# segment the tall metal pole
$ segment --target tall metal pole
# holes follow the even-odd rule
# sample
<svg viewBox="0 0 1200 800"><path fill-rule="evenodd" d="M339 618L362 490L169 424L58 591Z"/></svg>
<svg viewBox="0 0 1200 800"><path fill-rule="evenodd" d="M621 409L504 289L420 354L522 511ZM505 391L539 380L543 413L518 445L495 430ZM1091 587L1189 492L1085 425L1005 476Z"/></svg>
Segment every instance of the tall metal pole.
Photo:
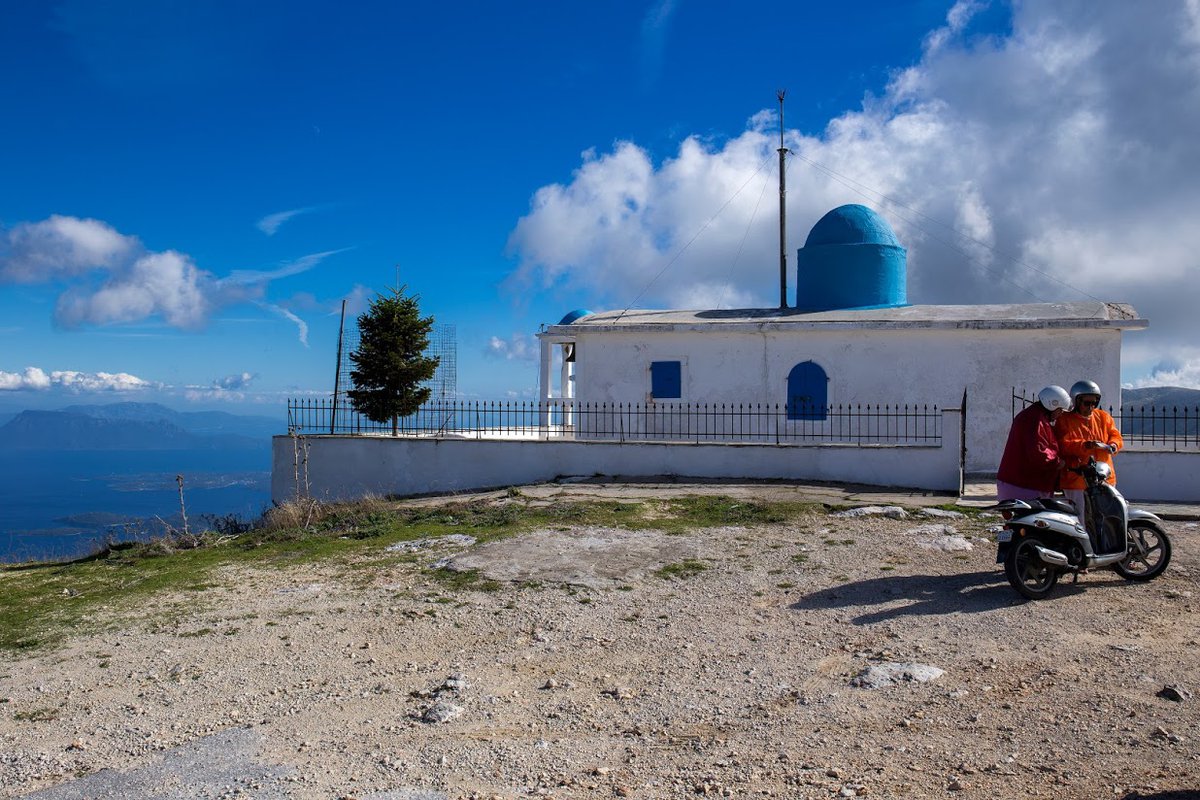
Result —
<svg viewBox="0 0 1200 800"><path fill-rule="evenodd" d="M779 156L779 205L780 277L780 309L788 308L787 291L786 222L785 156L789 151L784 145L784 98L787 90L777 90L777 96L780 108L780 145L777 151Z"/></svg>
<svg viewBox="0 0 1200 800"><path fill-rule="evenodd" d="M335 379L330 426L330 435L335 433L336 416L338 404L340 374L342 359L344 324L346 305L346 300L343 298L341 310L341 319L339 327L339 333L337 349L337 366L335 372Z"/></svg>

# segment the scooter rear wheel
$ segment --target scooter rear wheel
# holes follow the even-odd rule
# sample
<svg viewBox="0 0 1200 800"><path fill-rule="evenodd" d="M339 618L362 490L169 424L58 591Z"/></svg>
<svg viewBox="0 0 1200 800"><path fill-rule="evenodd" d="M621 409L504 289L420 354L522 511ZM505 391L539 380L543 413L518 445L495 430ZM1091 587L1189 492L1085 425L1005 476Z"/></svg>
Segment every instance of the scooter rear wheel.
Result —
<svg viewBox="0 0 1200 800"><path fill-rule="evenodd" d="M1035 535L1015 536L1005 561L1005 575L1015 590L1028 599L1035 600L1043 599L1050 594L1057 582L1060 573L1055 567L1042 561L1035 548L1042 543Z"/></svg>
<svg viewBox="0 0 1200 800"><path fill-rule="evenodd" d="M1162 528L1148 520L1136 520L1129 523L1128 530L1130 553L1124 560L1113 565L1114 570L1124 578L1137 581L1147 581L1156 577L1165 570L1171 560L1171 546L1170 539Z"/></svg>

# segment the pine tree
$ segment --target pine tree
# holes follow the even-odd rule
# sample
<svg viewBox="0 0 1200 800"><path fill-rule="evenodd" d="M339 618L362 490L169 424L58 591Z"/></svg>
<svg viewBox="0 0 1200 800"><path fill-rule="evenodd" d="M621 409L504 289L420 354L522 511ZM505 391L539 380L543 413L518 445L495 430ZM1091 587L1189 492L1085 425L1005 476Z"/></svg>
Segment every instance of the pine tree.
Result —
<svg viewBox="0 0 1200 800"><path fill-rule="evenodd" d="M390 289L391 295L378 294L367 311L358 317L360 340L358 348L348 356L355 367L350 373L355 387L346 393L354 409L374 422L381 423L392 420L392 435L398 435L398 418L415 413L431 394L430 388L422 385L434 376L439 360L425 355L434 317L421 317L417 295L404 295L406 286Z"/></svg>

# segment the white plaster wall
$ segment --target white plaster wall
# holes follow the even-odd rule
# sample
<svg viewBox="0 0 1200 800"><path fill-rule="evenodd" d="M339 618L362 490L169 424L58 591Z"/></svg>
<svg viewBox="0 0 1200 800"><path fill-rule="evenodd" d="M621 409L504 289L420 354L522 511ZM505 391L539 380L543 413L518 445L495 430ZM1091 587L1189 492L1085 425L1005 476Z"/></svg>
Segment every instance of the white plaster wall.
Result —
<svg viewBox="0 0 1200 800"><path fill-rule="evenodd" d="M1159 450L1126 449L1116 456L1117 487L1126 498L1132 501L1164 501L1200 504L1200 452L1174 452Z"/></svg>
<svg viewBox="0 0 1200 800"><path fill-rule="evenodd" d="M572 475L646 476L667 475L695 478L750 478L847 482L957 492L961 483L957 437L949 436L942 447L914 446L672 444L434 439L346 436L308 436L308 480L311 496L323 500L345 500L368 495L443 493L534 483ZM279 435L273 442L272 499L281 502L296 498L293 440Z"/></svg>
<svg viewBox="0 0 1200 800"><path fill-rule="evenodd" d="M836 404L917 403L959 408L965 389L968 395L967 472L995 471L1002 453L1012 416L1012 387L1036 389L1054 382L1067 388L1079 378L1094 379L1114 402L1119 397L1120 331L1109 329L895 329L770 332L685 331L589 332L582 327L577 333L576 396L580 402L650 402L650 361L683 359L683 403L785 403L787 375L796 364L810 359L821 365L829 377L829 403Z"/></svg>

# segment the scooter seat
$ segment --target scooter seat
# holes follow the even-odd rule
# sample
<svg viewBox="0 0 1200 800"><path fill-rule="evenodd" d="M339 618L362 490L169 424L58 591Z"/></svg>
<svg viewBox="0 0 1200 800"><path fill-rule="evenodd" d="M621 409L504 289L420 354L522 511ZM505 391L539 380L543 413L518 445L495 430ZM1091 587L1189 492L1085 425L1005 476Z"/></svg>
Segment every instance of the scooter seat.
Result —
<svg viewBox="0 0 1200 800"><path fill-rule="evenodd" d="M1074 516L1077 512L1075 505L1070 501L1051 498L1043 498L1038 501L1045 510L1060 512Z"/></svg>

